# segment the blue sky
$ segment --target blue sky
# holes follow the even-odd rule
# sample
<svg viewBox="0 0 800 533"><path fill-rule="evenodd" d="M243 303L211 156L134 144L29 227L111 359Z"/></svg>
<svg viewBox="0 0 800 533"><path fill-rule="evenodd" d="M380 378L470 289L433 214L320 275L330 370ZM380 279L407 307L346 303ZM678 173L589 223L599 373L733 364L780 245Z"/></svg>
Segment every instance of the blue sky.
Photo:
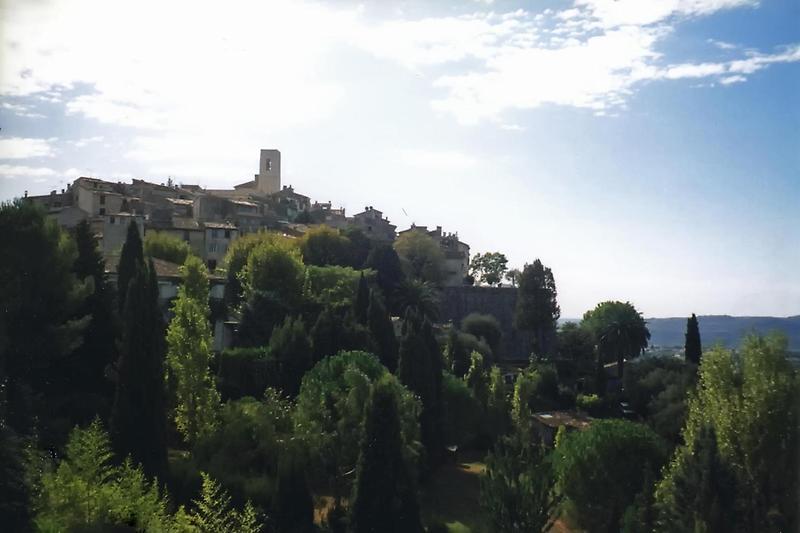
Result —
<svg viewBox="0 0 800 533"><path fill-rule="evenodd" d="M354 213L368 204L382 210L402 229L412 222L457 231L475 252L503 251L515 267L539 258L554 270L564 317L578 316L604 299L630 300L647 316L683 316L689 314L800 315L800 3L793 0L629 0L408 2L138 2L4 0L0 14L0 198L46 193L84 174L121 181L136 177L224 187L253 178L260 148L280 148L285 183L319 201L330 200Z"/></svg>

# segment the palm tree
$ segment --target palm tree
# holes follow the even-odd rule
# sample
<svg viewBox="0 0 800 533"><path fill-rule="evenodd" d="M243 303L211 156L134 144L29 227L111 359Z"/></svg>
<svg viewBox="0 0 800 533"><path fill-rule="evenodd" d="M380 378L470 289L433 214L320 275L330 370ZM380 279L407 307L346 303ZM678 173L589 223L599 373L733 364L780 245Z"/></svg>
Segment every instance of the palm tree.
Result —
<svg viewBox="0 0 800 533"><path fill-rule="evenodd" d="M407 279L399 285L395 292L395 299L401 316L405 316L408 310L410 309L422 318L427 318L430 322L435 322L438 317L438 309L439 297L436 288L432 283L413 279Z"/></svg>
<svg viewBox="0 0 800 533"><path fill-rule="evenodd" d="M648 345L650 334L645 321L633 305L628 302L604 302L585 314L583 320L595 334L598 341L598 347L601 355L607 358L612 357L616 358L618 369L618 377L622 379L625 360L637 357Z"/></svg>

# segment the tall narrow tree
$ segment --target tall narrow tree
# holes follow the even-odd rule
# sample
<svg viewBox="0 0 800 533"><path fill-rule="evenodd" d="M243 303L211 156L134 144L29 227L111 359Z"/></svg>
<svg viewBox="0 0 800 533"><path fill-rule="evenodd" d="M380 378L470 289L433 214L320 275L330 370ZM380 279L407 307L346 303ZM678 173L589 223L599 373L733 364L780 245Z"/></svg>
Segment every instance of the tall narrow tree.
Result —
<svg viewBox="0 0 800 533"><path fill-rule="evenodd" d="M533 264L526 264L519 279L517 300L515 314L515 325L518 329L531 331L534 335L534 354L541 357L549 354L552 348L557 326L557 322L560 317L560 308L557 302L557 293L553 275L551 269L543 265L540 260L536 259Z"/></svg>
<svg viewBox="0 0 800 533"><path fill-rule="evenodd" d="M134 462L141 463L145 473L150 476L162 476L166 470L166 436L164 376L164 364L165 348L163 319L158 304L158 288L154 265L150 261L149 265L139 265L129 283L123 315L122 337L120 345L121 355L117 371L117 387L111 422L112 437L116 450L121 457L130 455Z"/></svg>
<svg viewBox="0 0 800 533"><path fill-rule="evenodd" d="M394 373L397 369L398 351L398 344L395 335L394 326L386 308L380 295L375 289L370 292L370 298L367 316L367 325L378 349L378 355L381 362L390 372Z"/></svg>
<svg viewBox="0 0 800 533"><path fill-rule="evenodd" d="M360 453L358 461L351 515L351 532L356 533L418 533L423 531L420 519L412 466L406 463L403 452L398 408L392 386L386 377L373 386L367 408Z"/></svg>
<svg viewBox="0 0 800 533"><path fill-rule="evenodd" d="M173 316L167 331L167 362L171 380L175 386L175 404L174 417L176 425L188 443L193 444L198 436L213 431L220 399L215 387L209 368L212 355L212 335L208 317L210 313L208 303L208 281L206 268L201 259L190 255L181 269L183 281L172 309Z"/></svg>
<svg viewBox="0 0 800 533"><path fill-rule="evenodd" d="M363 325L367 324L368 309L370 302L369 294L370 292L368 284L363 272L362 272L359 279L356 296L354 303L354 308L356 320Z"/></svg>
<svg viewBox="0 0 800 533"><path fill-rule="evenodd" d="M144 257L143 246L138 226L133 219L128 226L126 239L123 245L117 269L117 281L119 312L123 313L125 306L125 302L128 286L138 267L144 263Z"/></svg>
<svg viewBox="0 0 800 533"><path fill-rule="evenodd" d="M305 325L301 317L295 318L287 317L281 325L274 328L269 344L270 355L277 361L280 385L284 393L292 397L297 395L304 374L313 366L312 355L312 349Z"/></svg>
<svg viewBox="0 0 800 533"><path fill-rule="evenodd" d="M698 321L696 315L693 313L687 320L687 325L685 337L685 358L686 360L695 364L699 364L702 354L702 347Z"/></svg>

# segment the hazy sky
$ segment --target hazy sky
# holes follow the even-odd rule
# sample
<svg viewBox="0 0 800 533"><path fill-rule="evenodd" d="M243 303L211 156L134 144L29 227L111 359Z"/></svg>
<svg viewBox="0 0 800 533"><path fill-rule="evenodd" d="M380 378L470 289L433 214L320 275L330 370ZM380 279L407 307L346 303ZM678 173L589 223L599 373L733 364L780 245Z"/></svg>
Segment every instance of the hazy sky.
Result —
<svg viewBox="0 0 800 533"><path fill-rule="evenodd" d="M60 189L81 174L122 181L135 177L225 187L253 178L260 148L281 149L284 182L315 199L345 206L351 215L372 204L402 229L412 222L457 231L474 252L503 251L515 267L539 258L555 273L563 317L575 317L604 299L630 300L647 316L681 316L689 314L800 315L800 3L795 0L630 0L407 2L269 2L0 0L0 199Z"/></svg>

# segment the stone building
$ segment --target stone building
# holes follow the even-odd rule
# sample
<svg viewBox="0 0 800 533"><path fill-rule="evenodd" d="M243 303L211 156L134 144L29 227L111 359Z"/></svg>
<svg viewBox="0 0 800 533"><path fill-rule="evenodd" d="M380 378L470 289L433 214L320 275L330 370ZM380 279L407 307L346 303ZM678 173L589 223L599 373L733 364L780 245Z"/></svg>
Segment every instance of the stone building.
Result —
<svg viewBox="0 0 800 533"><path fill-rule="evenodd" d="M364 211L356 214L349 219L350 225L360 229L368 239L383 242L393 242L396 237L396 226L390 223L389 219L384 217L382 212L370 206L366 206Z"/></svg>
<svg viewBox="0 0 800 533"><path fill-rule="evenodd" d="M435 230L430 230L425 226L418 226L413 223L409 229L399 232L399 235L412 231L418 231L423 232L432 238L439 246L445 258L443 286L455 287L464 285L465 279L469 273L469 253L470 249L469 245L459 240L457 233L449 233L443 232L441 226L437 226Z"/></svg>

